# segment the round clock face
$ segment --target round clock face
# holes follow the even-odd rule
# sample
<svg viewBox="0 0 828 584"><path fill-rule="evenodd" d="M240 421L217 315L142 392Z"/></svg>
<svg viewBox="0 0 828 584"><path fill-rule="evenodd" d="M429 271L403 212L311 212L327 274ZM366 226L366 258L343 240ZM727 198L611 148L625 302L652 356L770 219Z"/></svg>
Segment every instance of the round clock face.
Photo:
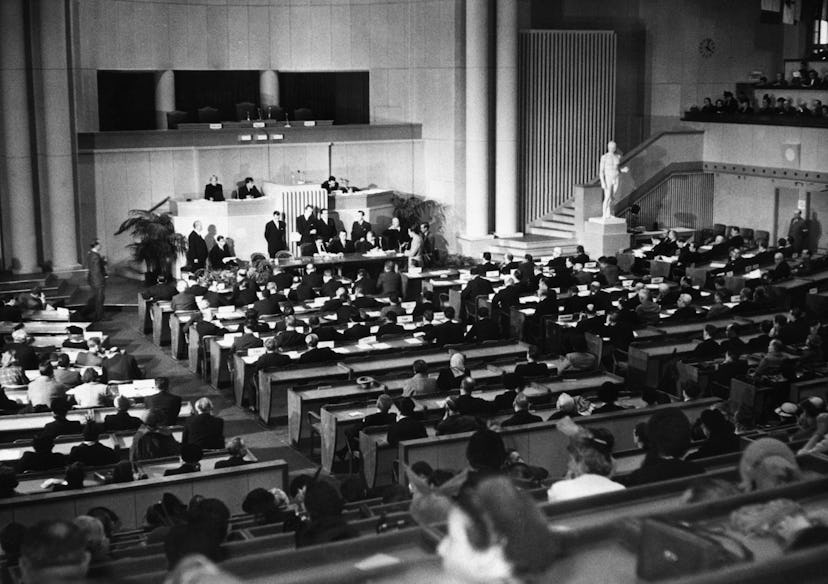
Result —
<svg viewBox="0 0 828 584"><path fill-rule="evenodd" d="M791 147L786 147L784 153L785 159L789 162L791 162L795 161L796 157L796 153L795 149Z"/></svg>
<svg viewBox="0 0 828 584"><path fill-rule="evenodd" d="M700 41L698 48L699 53L702 57L707 58L713 55L716 49L716 45L715 41L711 38L705 38Z"/></svg>

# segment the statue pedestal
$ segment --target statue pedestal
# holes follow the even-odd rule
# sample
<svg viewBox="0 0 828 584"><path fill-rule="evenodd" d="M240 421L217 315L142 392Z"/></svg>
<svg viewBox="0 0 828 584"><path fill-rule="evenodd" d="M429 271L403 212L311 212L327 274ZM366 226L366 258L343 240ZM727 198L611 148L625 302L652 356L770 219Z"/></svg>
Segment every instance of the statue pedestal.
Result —
<svg viewBox="0 0 828 584"><path fill-rule="evenodd" d="M584 224L583 244L587 253L594 258L600 256L613 256L619 251L631 246L631 236L627 232L627 223L625 219L614 217L605 218L601 217L591 217Z"/></svg>

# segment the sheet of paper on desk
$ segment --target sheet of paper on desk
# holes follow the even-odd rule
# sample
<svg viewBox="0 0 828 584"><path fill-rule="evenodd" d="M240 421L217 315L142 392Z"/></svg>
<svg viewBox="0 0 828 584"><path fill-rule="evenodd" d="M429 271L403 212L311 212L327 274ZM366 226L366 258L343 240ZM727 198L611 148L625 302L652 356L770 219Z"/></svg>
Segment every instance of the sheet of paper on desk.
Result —
<svg viewBox="0 0 828 584"><path fill-rule="evenodd" d="M350 353L350 350L346 347L336 347L332 350L337 353L346 354Z"/></svg>
<svg viewBox="0 0 828 584"><path fill-rule="evenodd" d="M302 353L299 351L294 351L289 351L283 354L289 355L288 356L292 359L298 359Z"/></svg>
<svg viewBox="0 0 828 584"><path fill-rule="evenodd" d="M338 317L337 316L336 314L331 314L323 316L323 319L329 321L336 321ZM273 323L274 327L276 323Z"/></svg>
<svg viewBox="0 0 828 584"><path fill-rule="evenodd" d="M373 348L376 349L390 349L391 345L387 343L378 342L373 344Z"/></svg>
<svg viewBox="0 0 828 584"><path fill-rule="evenodd" d="M373 310L375 311L366 311L366 315L372 318L376 318L380 317L381 312L377 310Z"/></svg>
<svg viewBox="0 0 828 584"><path fill-rule="evenodd" d="M234 338L242 336L243 332L236 332L232 333L226 333L224 336L223 340L232 342Z"/></svg>
<svg viewBox="0 0 828 584"><path fill-rule="evenodd" d="M531 316L535 314L535 308L524 308L526 309L521 309L520 312L527 316Z"/></svg>
<svg viewBox="0 0 828 584"><path fill-rule="evenodd" d="M262 347L257 347L259 348L252 348L248 349L247 357L248 356L257 358L262 355L266 353L266 348Z"/></svg>
<svg viewBox="0 0 828 584"><path fill-rule="evenodd" d="M711 268L724 268L726 265L726 263L722 262L711 262L710 265Z"/></svg>
<svg viewBox="0 0 828 584"><path fill-rule="evenodd" d="M351 417L358 417L362 416L362 412L358 411L352 411L347 414Z"/></svg>
<svg viewBox="0 0 828 584"><path fill-rule="evenodd" d="M155 388L155 379L137 379L139 380L134 380L132 384L135 389L151 389Z"/></svg>
<svg viewBox="0 0 828 584"><path fill-rule="evenodd" d="M519 302L522 304L537 302L540 300L537 296L526 296L524 297L519 297Z"/></svg>
<svg viewBox="0 0 828 584"><path fill-rule="evenodd" d="M250 365L254 364L258 360L258 356L251 356L247 355L249 356L243 356L242 359L245 364Z"/></svg>
<svg viewBox="0 0 828 584"><path fill-rule="evenodd" d="M418 338L407 338L403 340L405 341L404 342L408 344L417 345L422 344L422 339Z"/></svg>
<svg viewBox="0 0 828 584"><path fill-rule="evenodd" d="M745 274L744 277L747 279L757 279L761 278L761 270L759 269L755 269Z"/></svg>

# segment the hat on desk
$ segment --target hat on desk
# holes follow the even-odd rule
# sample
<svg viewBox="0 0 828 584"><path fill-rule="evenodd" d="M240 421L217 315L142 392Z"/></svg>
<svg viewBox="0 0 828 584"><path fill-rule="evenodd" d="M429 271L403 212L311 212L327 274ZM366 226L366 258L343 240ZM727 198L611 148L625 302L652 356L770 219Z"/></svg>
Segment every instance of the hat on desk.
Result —
<svg viewBox="0 0 828 584"><path fill-rule="evenodd" d="M785 402L774 410L777 415L781 418L788 419L792 419L796 417L799 411L797 405L791 402Z"/></svg>

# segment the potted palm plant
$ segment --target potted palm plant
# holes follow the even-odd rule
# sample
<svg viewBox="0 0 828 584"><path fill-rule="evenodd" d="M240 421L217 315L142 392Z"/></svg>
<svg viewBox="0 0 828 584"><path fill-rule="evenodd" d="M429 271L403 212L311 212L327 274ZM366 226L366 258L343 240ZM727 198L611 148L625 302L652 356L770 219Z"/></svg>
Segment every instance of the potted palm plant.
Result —
<svg viewBox="0 0 828 584"><path fill-rule="evenodd" d="M115 235L128 232L134 240L125 247L130 250L133 260L146 265L145 280L147 284L154 284L159 273L171 277L173 265L180 254L186 253L187 247L186 238L181 233L176 233L172 218L168 213L156 213L152 211L138 210L130 210L128 217L120 226Z"/></svg>

